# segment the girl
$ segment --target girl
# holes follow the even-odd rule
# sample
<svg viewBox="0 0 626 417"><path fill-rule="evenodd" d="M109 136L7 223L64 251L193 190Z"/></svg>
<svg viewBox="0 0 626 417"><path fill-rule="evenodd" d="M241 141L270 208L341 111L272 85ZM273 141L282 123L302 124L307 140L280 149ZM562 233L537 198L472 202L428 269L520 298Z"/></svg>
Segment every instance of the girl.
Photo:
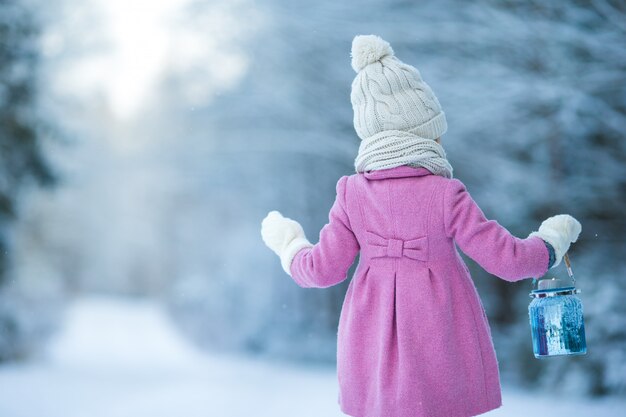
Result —
<svg viewBox="0 0 626 417"><path fill-rule="evenodd" d="M457 250L456 246L490 273L508 281L541 276L557 265L581 231L581 224L571 216L562 214L547 219L525 239L516 238L494 220L487 220L460 180L452 177L452 170L439 139L447 130L446 118L438 100L415 68L398 60L387 42L376 36L355 36L352 47L352 66L357 73L351 92L355 130L362 141L355 162L356 174L339 178L336 189L337 195L329 215L329 221L320 232L319 243L312 245L297 222L273 211L263 220L261 233L264 241L280 258L283 269L302 287L329 287L346 279L348 269L360 251L360 261L346 294L339 322L337 360L340 408L343 412L353 417L466 417L484 413L502 405L498 366L486 315L468 270Z"/></svg>

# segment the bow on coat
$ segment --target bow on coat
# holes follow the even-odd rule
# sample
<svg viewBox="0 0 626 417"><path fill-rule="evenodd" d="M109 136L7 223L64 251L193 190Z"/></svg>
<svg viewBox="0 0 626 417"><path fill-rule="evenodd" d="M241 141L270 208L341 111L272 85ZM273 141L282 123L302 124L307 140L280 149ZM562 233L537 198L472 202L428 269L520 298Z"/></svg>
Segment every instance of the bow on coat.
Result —
<svg viewBox="0 0 626 417"><path fill-rule="evenodd" d="M391 238L385 238L375 233L366 231L368 252L371 258L382 257L386 257L399 258L404 256L416 260L427 261L427 240L426 236L421 237L409 240L403 240Z"/></svg>

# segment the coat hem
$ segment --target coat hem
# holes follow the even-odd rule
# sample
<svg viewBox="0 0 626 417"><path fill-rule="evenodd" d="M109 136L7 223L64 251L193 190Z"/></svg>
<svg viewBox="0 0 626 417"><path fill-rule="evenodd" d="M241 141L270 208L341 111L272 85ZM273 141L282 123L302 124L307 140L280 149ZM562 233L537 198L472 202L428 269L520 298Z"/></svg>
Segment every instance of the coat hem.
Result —
<svg viewBox="0 0 626 417"><path fill-rule="evenodd" d="M497 402L487 404L483 407L478 407L474 410L469 411L468 410L469 414L461 414L451 415L449 414L431 415L427 417L473 417L481 415L499 408L502 406L502 401L495 401ZM340 404L340 411L347 416L352 417L366 417L366 415L358 413L355 411L351 411L346 407ZM376 416L379 417L392 417L392 415L386 416Z"/></svg>

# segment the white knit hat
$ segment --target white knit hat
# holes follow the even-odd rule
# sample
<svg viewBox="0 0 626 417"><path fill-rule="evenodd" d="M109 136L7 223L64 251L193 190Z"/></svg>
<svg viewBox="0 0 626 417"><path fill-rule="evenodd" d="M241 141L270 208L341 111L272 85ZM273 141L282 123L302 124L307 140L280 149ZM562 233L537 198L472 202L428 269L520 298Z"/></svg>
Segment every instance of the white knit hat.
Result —
<svg viewBox="0 0 626 417"><path fill-rule="evenodd" d="M354 38L352 45L352 67L358 73L352 84L351 100L354 112L354 125L359 138L365 139L383 131L394 130L409 132L426 139L436 139L446 132L447 128L446 118L439 102L429 86L422 79L418 70L396 58L390 44L376 35L359 35Z"/></svg>

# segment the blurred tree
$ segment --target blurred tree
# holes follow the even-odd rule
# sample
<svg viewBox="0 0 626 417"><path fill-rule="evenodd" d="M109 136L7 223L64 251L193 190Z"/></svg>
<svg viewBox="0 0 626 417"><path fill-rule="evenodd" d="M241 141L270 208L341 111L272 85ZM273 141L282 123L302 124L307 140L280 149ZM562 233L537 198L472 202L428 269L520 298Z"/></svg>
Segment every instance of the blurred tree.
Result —
<svg viewBox="0 0 626 417"><path fill-rule="evenodd" d="M626 240L623 235L626 225L626 142L623 137L626 126L626 34L626 5L622 2L598 1L489 1L481 6L467 7L465 49L492 64L491 72L508 71L503 97L497 103L510 108L492 113L501 119L495 127L487 122L481 132L481 141L491 148L487 160L496 161L499 178L488 181L475 180L476 186L482 184L477 193L489 217L500 219L517 236L526 237L529 226L557 213L571 213L583 223L583 232L571 251L573 265L586 306L590 352L586 357L559 361L538 362L529 355L530 345L524 311L528 300L523 296L530 290L528 282L512 285L499 280L481 282L483 288L494 293L491 313L496 329L496 345L506 360L502 361L504 370L534 386L542 383L572 392L582 391L596 395L626 392L626 356L622 353L626 335L623 325L616 325L626 313L625 307L617 302L618 294L626 295L626 284L621 277L624 265L617 261L626 250ZM562 265L547 275L566 275ZM507 168L498 165L500 159L507 160Z"/></svg>
<svg viewBox="0 0 626 417"><path fill-rule="evenodd" d="M14 300L10 300L2 294L2 287L6 286L7 268L10 256L8 230L18 214L20 190L31 180L44 184L51 184L53 180L50 170L43 157L41 146L41 120L36 109L37 90L38 46L38 27L32 11L25 3L17 0L0 0L0 361L17 353L20 349L18 341L20 330L18 320L15 315Z"/></svg>
<svg viewBox="0 0 626 417"><path fill-rule="evenodd" d="M36 110L36 95L38 56L38 30L32 13L18 0L0 0L0 179L0 283L6 268L7 245L5 231L17 214L17 202L20 190L28 179L34 179L43 184L50 184L53 177L42 155L40 131L41 122Z"/></svg>

